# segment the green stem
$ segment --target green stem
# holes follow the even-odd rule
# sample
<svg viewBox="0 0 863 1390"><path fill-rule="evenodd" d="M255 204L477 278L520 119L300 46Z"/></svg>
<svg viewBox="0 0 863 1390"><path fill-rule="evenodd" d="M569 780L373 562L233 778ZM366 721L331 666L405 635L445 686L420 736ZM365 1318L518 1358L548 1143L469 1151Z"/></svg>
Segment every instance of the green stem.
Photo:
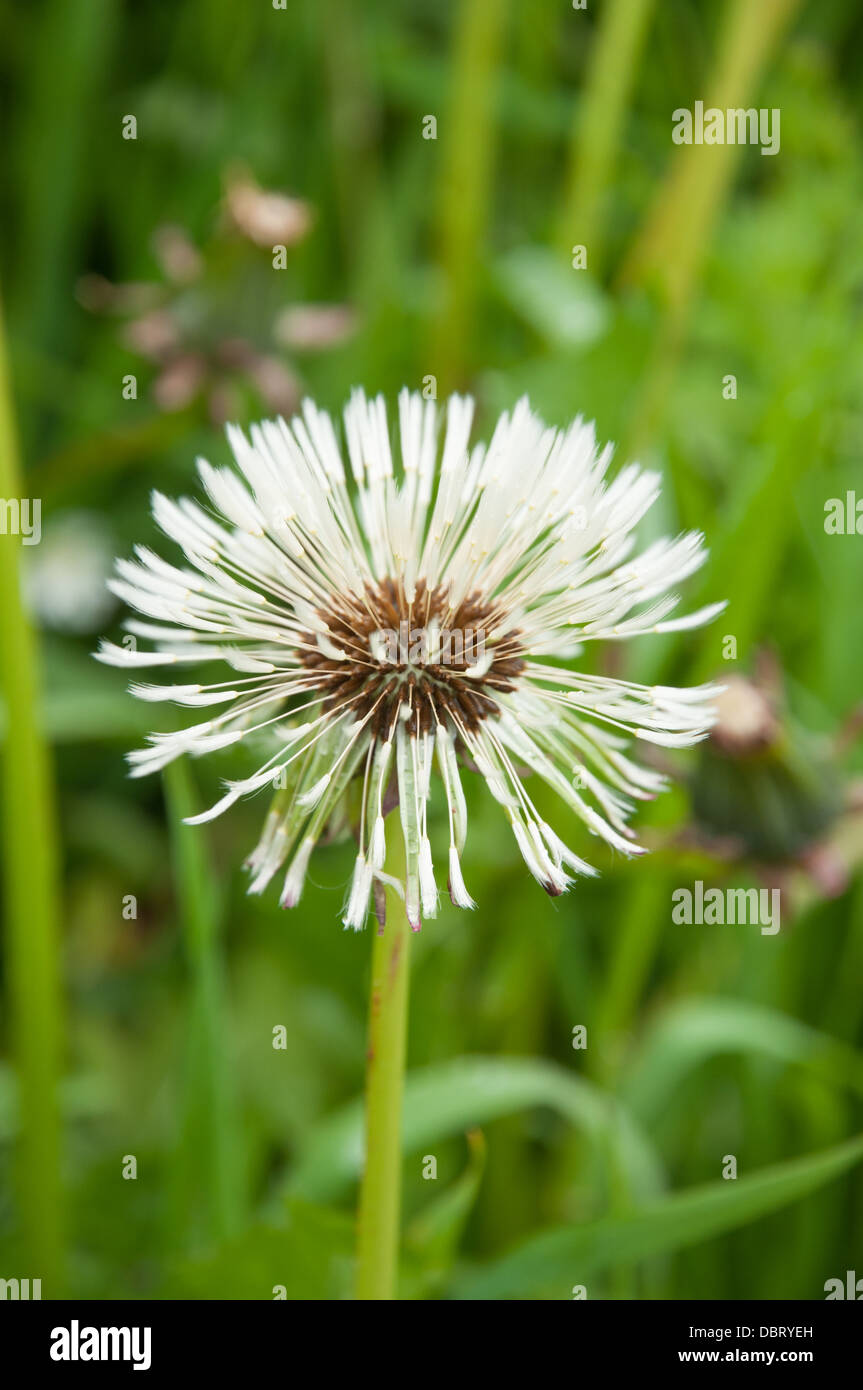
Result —
<svg viewBox="0 0 863 1390"><path fill-rule="evenodd" d="M407 1031L410 930L401 896L387 888L386 925L382 932L375 923L372 958L366 1085L366 1130L365 1165L361 1185L359 1207L357 1298L363 1300L389 1300L396 1297L400 1227L401 1164L401 1118Z"/></svg>
<svg viewBox="0 0 863 1390"><path fill-rule="evenodd" d="M62 1230L58 1088L61 1044L61 998L59 944L58 854L49 753L39 723L39 690L36 643L21 598L19 563L21 542L15 534L0 534L0 675L9 731L5 742L2 799L8 988L13 1048L19 1076L20 1114L19 1188L26 1257L32 1263L23 1274L42 1279L45 1297L57 1297L62 1271ZM2 319L0 313L0 499L21 499L21 480Z"/></svg>

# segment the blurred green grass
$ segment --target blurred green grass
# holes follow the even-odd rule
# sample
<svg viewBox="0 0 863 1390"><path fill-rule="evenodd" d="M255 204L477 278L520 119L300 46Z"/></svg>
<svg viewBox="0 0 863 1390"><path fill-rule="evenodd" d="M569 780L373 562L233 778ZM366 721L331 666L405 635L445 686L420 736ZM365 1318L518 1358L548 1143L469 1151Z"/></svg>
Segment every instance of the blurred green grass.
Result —
<svg viewBox="0 0 863 1390"><path fill-rule="evenodd" d="M297 3L286 10L187 0L182 5L1 1L4 144L0 254L27 494L43 498L45 543L53 520L81 509L105 527L119 554L152 535L148 491L188 492L196 453L225 459L228 449L198 400L176 415L159 414L148 392L155 371L121 343L118 321L86 312L75 288L92 271L123 284L160 278L151 238L172 223L202 245L214 234L226 169L241 160L261 183L310 200L314 231L236 312L268 326L286 303L349 303L359 330L341 346L292 360L306 391L335 412L355 382L390 395L426 379L476 392L483 429L522 393L554 424L580 413L665 475L661 528L704 530L712 561L685 597L731 601L718 625L613 653L620 675L678 681L751 670L762 646L776 653L796 721L831 737L860 695L860 538L824 534L824 500L863 486L861 15L852 0L764 6L764 70L736 104L781 108L782 152L770 160L744 148L703 237L676 195L670 112L710 93L724 44L753 42L740 5L676 0L649 8L622 98L599 79L600 24L627 19L627 0L578 12L546 0L527 6L379 1L358 12L343 0ZM696 754L676 759L683 784L641 820L657 849L635 866L604 858L602 878L550 903L514 860L504 824L468 776L472 828L466 870L478 913L443 912L417 939L413 968L403 1290L408 1297L566 1297L581 1282L591 1297L812 1298L861 1261L863 1191L848 1142L863 1129L863 884L858 871L834 899L809 892L775 939L746 928L672 925L671 887L730 871L680 846ZM90 663L86 633L43 632L41 724L54 752L63 860L63 1187L68 1289L87 1297L299 1297L348 1295L369 938L343 933L337 918L354 856L346 843L322 850L299 909L246 898L240 863L256 839L257 803L195 833L175 828L176 808L240 767L226 754L169 787L125 780L122 756L148 725L118 674ZM13 1175L16 1106L6 935L0 1076L0 1276L40 1277ZM573 271L568 253L590 212L588 271ZM634 254L657 221L671 231L651 262ZM681 302L666 283L675 265L695 266ZM862 829L851 816L841 834L855 863ZM266 410L252 389L241 397L245 421ZM836 776L860 775L860 752L850 748ZM739 1182L720 1182L726 1154L738 1156ZM121 140L121 119L137 115L138 140ZM737 636L737 661L723 662L722 635ZM138 374L138 399L122 399L122 377ZM438 140L421 138L427 114L438 117ZM122 1179L124 1155L138 1158L137 1179ZM710 150L692 152L696 188ZM587 1026L587 1051L571 1047L577 1024ZM427 1154L438 1159L436 1182L421 1176ZM722 397L726 374L737 376L737 399ZM575 195L589 175L589 210Z"/></svg>

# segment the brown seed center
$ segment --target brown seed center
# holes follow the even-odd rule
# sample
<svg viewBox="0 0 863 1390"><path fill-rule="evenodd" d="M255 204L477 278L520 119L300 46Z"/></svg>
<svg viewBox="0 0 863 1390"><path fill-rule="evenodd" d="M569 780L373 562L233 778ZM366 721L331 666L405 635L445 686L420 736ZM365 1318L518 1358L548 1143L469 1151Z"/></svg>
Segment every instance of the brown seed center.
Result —
<svg viewBox="0 0 863 1390"><path fill-rule="evenodd" d="M326 709L349 708L357 719L370 717L373 736L390 737L400 716L413 734L430 732L447 714L458 729L475 730L482 720L499 712L495 694L511 690L526 664L517 629L507 629L505 612L476 592L453 608L446 587L429 588L425 581L418 581L413 599L408 602L402 581L387 578L359 594L344 594L317 611L324 631L302 633L300 651L302 664L317 677Z"/></svg>

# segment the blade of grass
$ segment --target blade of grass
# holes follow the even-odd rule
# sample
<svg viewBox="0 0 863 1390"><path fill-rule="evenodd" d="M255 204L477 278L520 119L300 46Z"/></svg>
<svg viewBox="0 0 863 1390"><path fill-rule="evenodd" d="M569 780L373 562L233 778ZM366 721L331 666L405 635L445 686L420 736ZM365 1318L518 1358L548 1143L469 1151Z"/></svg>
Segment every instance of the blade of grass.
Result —
<svg viewBox="0 0 863 1390"><path fill-rule="evenodd" d="M682 318L690 299L715 222L742 154L742 146L731 142L709 146L689 145L681 149L663 186L658 191L654 206L623 270L624 282L655 282L674 313ZM726 7L726 15L718 58L705 105L723 110L746 107L770 58L801 0L763 0L755 6L748 0L735 0Z"/></svg>
<svg viewBox="0 0 863 1390"><path fill-rule="evenodd" d="M829 1025L838 1037L851 1041L858 1036L863 1015L863 1000L861 996L860 981L863 976L863 877L859 879L849 895L847 931L827 1009Z"/></svg>
<svg viewBox="0 0 863 1390"><path fill-rule="evenodd" d="M30 60L22 70L27 77L19 170L18 205L20 261L16 277L13 320L30 343L43 347L57 344L73 320L73 304L69 289L86 201L92 195L93 181L87 177L98 104L100 80L112 47L118 0L94 0L88 5L70 6L63 0L54 0L41 8ZM117 117L117 141L121 131Z"/></svg>
<svg viewBox="0 0 863 1390"><path fill-rule="evenodd" d="M658 863L651 866L652 873L632 874L627 884L620 917L621 927L614 939L605 976L605 987L596 1005L596 1030L607 1042L607 1049L590 1056L595 1076L606 1076L631 1028L661 944L663 930L669 918L670 889L667 871ZM658 816L649 812L642 818L642 826L656 823Z"/></svg>
<svg viewBox="0 0 863 1390"><path fill-rule="evenodd" d="M700 998L677 1003L664 1012L645 1033L632 1069L622 1085L622 1098L647 1128L665 1112L691 1072L718 1055L739 1054L763 1057L804 1068L834 1089L846 1088L858 1095L863 1094L863 1057L848 1046L778 1011L735 998Z"/></svg>
<svg viewBox="0 0 863 1390"><path fill-rule="evenodd" d="M369 230L369 212L376 200L380 179L374 134L381 120L377 96L368 69L369 25L346 0L323 0L317 11L320 62L328 85L327 113L330 126L330 155L333 187L337 209L342 252L348 264L355 267L358 255Z"/></svg>
<svg viewBox="0 0 863 1390"><path fill-rule="evenodd" d="M455 40L451 97L441 121L446 142L446 156L441 187L440 226L440 260L445 279L440 314L434 330L431 369L437 377L439 392L460 383L470 365L471 327L480 257L480 248L489 208L492 160L496 142L493 115L493 99L507 7L506 0L466 0L459 8Z"/></svg>
<svg viewBox="0 0 863 1390"><path fill-rule="evenodd" d="M691 145L681 149L655 199L653 208L625 263L620 278L623 285L649 285L655 287L665 308L650 366L628 431L626 457L640 457L657 431L674 377L700 272L722 205L729 191L742 151L740 145L728 143L714 146ZM735 0L728 5L716 68L709 86L710 98L704 105L723 110L745 108L770 58L801 0L765 0L757 6L746 0Z"/></svg>
<svg viewBox="0 0 863 1390"><path fill-rule="evenodd" d="M572 1285L599 1271L690 1246L747 1224L802 1198L854 1167L863 1157L863 1136L832 1148L773 1166L734 1182L718 1181L668 1196L624 1218L606 1218L579 1226L564 1227L540 1234L481 1270L462 1275L452 1291L457 1299L492 1300L536 1296L556 1287L562 1299L569 1298Z"/></svg>
<svg viewBox="0 0 863 1390"><path fill-rule="evenodd" d="M559 236L561 247L567 251L574 241L587 246L591 273L597 275L603 259L602 231L605 199L612 180L626 112L654 0L607 0L602 7L583 96L574 121Z"/></svg>
<svg viewBox="0 0 863 1390"><path fill-rule="evenodd" d="M6 532L0 536L0 670L9 733L3 751L2 809L9 1007L20 1092L21 1135L18 1174L25 1251L32 1264L28 1276L42 1279L45 1297L56 1297L62 1280L63 1234L58 1093L62 1038L58 890L59 856L50 757L38 720L39 684L36 642L23 606L20 579L20 537ZM0 496L5 500L20 498L22 484L2 316L0 310Z"/></svg>
<svg viewBox="0 0 863 1390"><path fill-rule="evenodd" d="M177 1175L177 1195L192 1241L201 1234L207 1244L215 1244L235 1233L239 1223L235 1120L225 1044L227 1031L223 963L219 935L219 914L214 876L201 830L183 825L184 818L198 811L187 767L177 760L166 769L164 779L172 836L173 865L184 946L191 975L188 1056L181 1153Z"/></svg>

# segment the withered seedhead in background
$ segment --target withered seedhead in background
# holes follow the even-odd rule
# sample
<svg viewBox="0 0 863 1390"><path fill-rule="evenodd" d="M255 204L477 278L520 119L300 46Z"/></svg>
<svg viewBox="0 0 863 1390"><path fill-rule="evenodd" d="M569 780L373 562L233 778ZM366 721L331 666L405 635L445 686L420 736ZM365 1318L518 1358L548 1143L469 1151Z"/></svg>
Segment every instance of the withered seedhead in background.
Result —
<svg viewBox="0 0 863 1390"><path fill-rule="evenodd" d="M725 691L717 700L717 722L708 739L700 746L691 785L693 821L688 838L727 862L747 863L765 881L785 883L796 870L808 876L822 896L834 896L845 889L852 867L863 854L859 831L859 791L841 767L842 739L822 736L800 724L786 707L781 670L772 653L761 651L752 677L734 674L724 679Z"/></svg>
<svg viewBox="0 0 863 1390"><path fill-rule="evenodd" d="M298 408L303 390L300 374L283 353L323 351L342 343L355 329L355 316L345 305L274 303L281 285L271 259L275 247L292 248L310 233L313 212L306 202L259 186L247 170L235 166L225 174L223 195L210 237L200 247L179 227L168 223L156 229L151 245L163 279L155 283L115 285L99 274L86 275L77 282L77 299L90 312L124 318L122 339L128 350L158 367L150 383L151 398L162 413L178 412L204 401L209 418L218 425L249 413L248 393L267 414L289 415Z"/></svg>

